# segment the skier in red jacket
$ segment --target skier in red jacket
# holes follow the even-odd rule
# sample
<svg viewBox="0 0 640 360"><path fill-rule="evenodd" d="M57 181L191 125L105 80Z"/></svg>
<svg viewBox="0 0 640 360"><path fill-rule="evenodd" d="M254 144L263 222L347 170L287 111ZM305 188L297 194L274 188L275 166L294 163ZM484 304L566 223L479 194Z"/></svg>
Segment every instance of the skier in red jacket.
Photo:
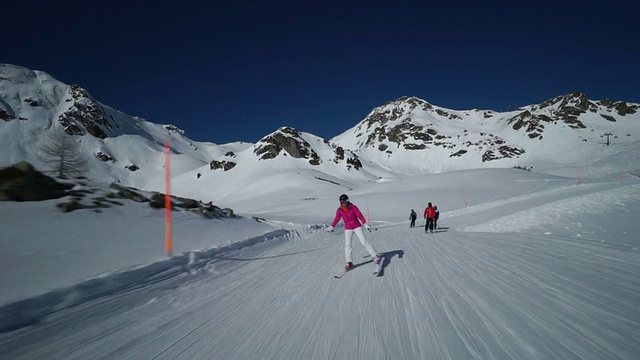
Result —
<svg viewBox="0 0 640 360"><path fill-rule="evenodd" d="M433 233L435 217L436 217L436 212L431 202L429 202L427 207L424 212L424 217L426 220L425 228L425 232L430 231L430 233Z"/></svg>

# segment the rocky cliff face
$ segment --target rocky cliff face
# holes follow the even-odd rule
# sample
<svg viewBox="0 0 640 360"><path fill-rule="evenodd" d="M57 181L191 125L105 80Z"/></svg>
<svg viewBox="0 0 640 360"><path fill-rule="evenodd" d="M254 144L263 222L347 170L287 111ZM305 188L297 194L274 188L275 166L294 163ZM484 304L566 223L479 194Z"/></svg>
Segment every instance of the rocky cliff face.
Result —
<svg viewBox="0 0 640 360"><path fill-rule="evenodd" d="M282 127L277 131L261 139L254 147L254 153L262 160L272 159L278 156L282 150L292 157L298 159L303 158L308 160L311 165L320 165L320 157L313 149L309 143L301 137L298 131L290 127Z"/></svg>
<svg viewBox="0 0 640 360"><path fill-rule="evenodd" d="M318 166L325 162L332 162L336 164L343 164L348 169L353 169L358 170L363 167L361 162L356 154L339 146L329 144L326 140L318 141L313 144L304 137L316 137L310 134L304 134L293 128L289 127L283 127L264 137L257 143L253 147L253 153L261 161L267 161L282 156L289 156L295 159L306 159L309 165ZM325 154L324 159L319 153ZM329 152L332 156L326 156Z"/></svg>
<svg viewBox="0 0 640 360"><path fill-rule="evenodd" d="M77 85L71 85L68 90L69 97L64 101L69 102L69 108L58 116L57 120L63 125L66 133L70 135L83 135L87 133L97 138L104 139L108 136L109 132L114 126L113 117L109 115L101 105L92 99L88 93Z"/></svg>
<svg viewBox="0 0 640 360"><path fill-rule="evenodd" d="M575 92L564 95L555 97L540 104L531 106L515 116L507 120L514 130L523 131L532 139L542 139L546 124L565 124L574 129L586 129L587 127L580 119L581 115L592 114L596 114L606 121L615 122L617 121L615 116L622 116L636 114L638 110L638 104L630 104L620 101L616 102L606 99L599 101L590 101L585 94Z"/></svg>

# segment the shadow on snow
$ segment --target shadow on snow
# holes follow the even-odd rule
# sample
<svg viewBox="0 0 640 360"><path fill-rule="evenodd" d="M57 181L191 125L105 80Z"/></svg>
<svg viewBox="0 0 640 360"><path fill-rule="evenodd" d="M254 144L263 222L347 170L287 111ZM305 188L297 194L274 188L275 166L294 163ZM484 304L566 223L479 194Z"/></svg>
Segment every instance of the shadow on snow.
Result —
<svg viewBox="0 0 640 360"><path fill-rule="evenodd" d="M379 277L384 276L385 268L391 263L392 259L396 256L400 259L404 257L404 250L392 250L394 251L381 252L380 255L383 259L380 272L376 275ZM354 265L354 269L360 266L373 262L373 260L369 260ZM365 255L365 258L371 257L369 255Z"/></svg>

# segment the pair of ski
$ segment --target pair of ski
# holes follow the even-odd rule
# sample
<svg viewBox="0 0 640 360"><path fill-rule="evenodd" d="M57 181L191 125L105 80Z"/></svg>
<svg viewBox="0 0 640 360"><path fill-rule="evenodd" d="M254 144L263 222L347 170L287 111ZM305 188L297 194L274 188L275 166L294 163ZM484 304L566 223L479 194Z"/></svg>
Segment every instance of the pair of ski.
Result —
<svg viewBox="0 0 640 360"><path fill-rule="evenodd" d="M380 257L380 262L376 263L375 265L376 265L375 269L373 273L374 276L380 276L382 268L383 257ZM354 270L356 268L348 269L345 268L340 274L334 275L334 278L339 279L340 279L347 273Z"/></svg>

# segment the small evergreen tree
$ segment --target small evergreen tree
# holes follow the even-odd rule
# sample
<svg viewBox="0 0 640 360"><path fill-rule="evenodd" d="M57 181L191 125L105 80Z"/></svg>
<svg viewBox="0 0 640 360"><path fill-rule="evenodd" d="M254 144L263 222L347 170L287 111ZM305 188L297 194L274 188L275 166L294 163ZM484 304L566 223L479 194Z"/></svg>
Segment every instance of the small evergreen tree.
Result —
<svg viewBox="0 0 640 360"><path fill-rule="evenodd" d="M71 135L66 134L60 127L53 127L50 131L48 135L49 142L42 147L39 156L42 162L49 167L51 174L60 178L64 179L81 176L86 170L87 163L80 151L80 143Z"/></svg>

